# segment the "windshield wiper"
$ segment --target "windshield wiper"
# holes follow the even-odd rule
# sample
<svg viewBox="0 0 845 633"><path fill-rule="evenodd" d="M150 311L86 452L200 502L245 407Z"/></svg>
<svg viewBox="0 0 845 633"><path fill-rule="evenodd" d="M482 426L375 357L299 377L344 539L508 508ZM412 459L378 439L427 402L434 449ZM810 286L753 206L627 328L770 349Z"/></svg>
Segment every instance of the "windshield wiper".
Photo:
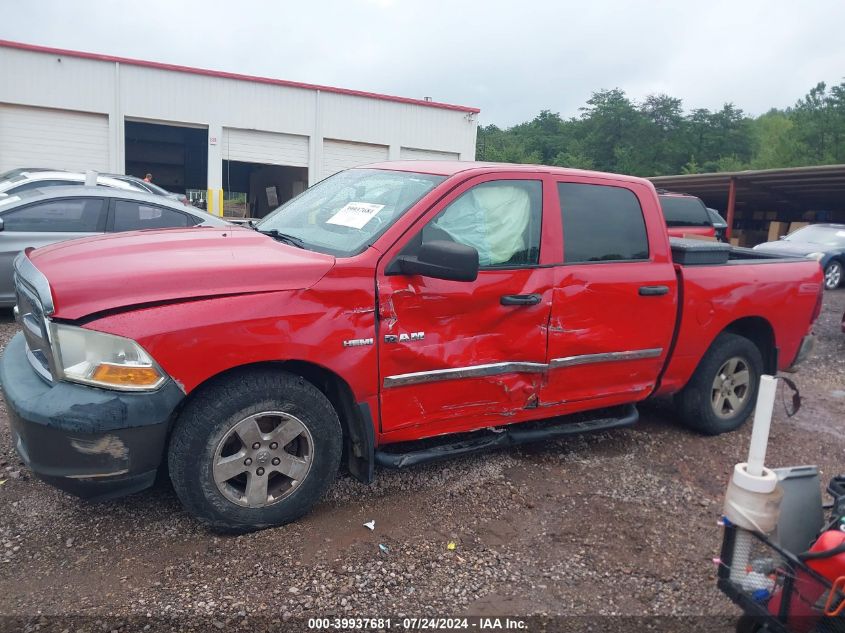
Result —
<svg viewBox="0 0 845 633"><path fill-rule="evenodd" d="M267 235L275 239L302 249L307 249L304 243L300 238L287 234L281 232L276 229L264 229L264 230L256 228L255 230L260 233Z"/></svg>

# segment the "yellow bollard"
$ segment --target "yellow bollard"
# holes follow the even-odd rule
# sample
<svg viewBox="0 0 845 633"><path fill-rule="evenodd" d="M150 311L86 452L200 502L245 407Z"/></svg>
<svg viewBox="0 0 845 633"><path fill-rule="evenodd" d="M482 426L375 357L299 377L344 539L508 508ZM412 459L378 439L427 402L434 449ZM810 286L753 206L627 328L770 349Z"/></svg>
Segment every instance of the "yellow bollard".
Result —
<svg viewBox="0 0 845 633"><path fill-rule="evenodd" d="M221 189L219 189L219 216L222 217L224 216L224 191L221 187Z"/></svg>
<svg viewBox="0 0 845 633"><path fill-rule="evenodd" d="M206 204L206 211L210 214L215 215L215 209L213 191L210 187L207 191Z"/></svg>

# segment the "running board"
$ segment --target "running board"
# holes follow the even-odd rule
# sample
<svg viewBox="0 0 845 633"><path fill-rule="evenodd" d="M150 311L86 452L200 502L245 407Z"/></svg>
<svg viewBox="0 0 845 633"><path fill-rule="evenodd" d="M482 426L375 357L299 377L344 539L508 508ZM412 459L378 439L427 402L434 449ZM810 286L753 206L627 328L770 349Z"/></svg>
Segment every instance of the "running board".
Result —
<svg viewBox="0 0 845 633"><path fill-rule="evenodd" d="M583 413L572 417L578 421L563 422L531 428L521 428L524 424L516 424L504 427L502 431L485 435L408 452L387 452L383 450L376 450L374 455L376 465L397 469L493 449L546 440L551 440L570 435L609 430L633 425L639 420L639 414L634 404L619 407L620 417L607 417L583 420Z"/></svg>

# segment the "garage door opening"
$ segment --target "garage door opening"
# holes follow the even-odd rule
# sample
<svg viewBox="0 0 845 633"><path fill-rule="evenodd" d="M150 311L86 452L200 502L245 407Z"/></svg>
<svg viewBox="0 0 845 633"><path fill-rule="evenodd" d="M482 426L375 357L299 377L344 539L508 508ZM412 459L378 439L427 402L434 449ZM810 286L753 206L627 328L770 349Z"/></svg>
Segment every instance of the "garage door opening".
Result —
<svg viewBox="0 0 845 633"><path fill-rule="evenodd" d="M300 193L307 187L308 175L308 168L223 160L224 216L261 218Z"/></svg>
<svg viewBox="0 0 845 633"><path fill-rule="evenodd" d="M170 191L177 193L184 193L198 206L204 206L207 189L208 135L207 129L186 127L133 121L125 121L125 173L142 178L147 174L151 174L154 183Z"/></svg>

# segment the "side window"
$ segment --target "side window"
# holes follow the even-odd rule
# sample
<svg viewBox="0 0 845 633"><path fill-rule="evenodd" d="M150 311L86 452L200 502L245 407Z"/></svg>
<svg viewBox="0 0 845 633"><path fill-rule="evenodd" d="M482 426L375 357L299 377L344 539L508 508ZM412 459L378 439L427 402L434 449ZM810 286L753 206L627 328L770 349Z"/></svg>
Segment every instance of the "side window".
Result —
<svg viewBox="0 0 845 633"><path fill-rule="evenodd" d="M101 199L81 199L63 199L35 204L3 214L4 232L81 232L92 233L105 231L105 201Z"/></svg>
<svg viewBox="0 0 845 633"><path fill-rule="evenodd" d="M36 180L24 183L7 191L8 194L15 193L19 193L24 191L38 188L39 189L54 186L82 186L84 183L80 181L52 180Z"/></svg>
<svg viewBox="0 0 845 633"><path fill-rule="evenodd" d="M628 189L610 186L569 183L558 183L564 238L564 263L592 262L622 260L644 260L649 258L649 247L643 214L637 197Z"/></svg>
<svg viewBox="0 0 845 633"><path fill-rule="evenodd" d="M118 200L115 205L113 231L118 232L145 229L194 226L195 222L191 216L168 208L134 201Z"/></svg>
<svg viewBox="0 0 845 633"><path fill-rule="evenodd" d="M535 180L500 180L483 183L468 190L450 204L422 229L422 241L448 240L474 247L479 252L479 263L482 268L538 265L542 218L542 182Z"/></svg>
<svg viewBox="0 0 845 633"><path fill-rule="evenodd" d="M661 195L659 198L666 223L668 227L691 226L699 226L703 227L712 226L712 220L706 208L701 200L697 198L685 196L675 196Z"/></svg>

